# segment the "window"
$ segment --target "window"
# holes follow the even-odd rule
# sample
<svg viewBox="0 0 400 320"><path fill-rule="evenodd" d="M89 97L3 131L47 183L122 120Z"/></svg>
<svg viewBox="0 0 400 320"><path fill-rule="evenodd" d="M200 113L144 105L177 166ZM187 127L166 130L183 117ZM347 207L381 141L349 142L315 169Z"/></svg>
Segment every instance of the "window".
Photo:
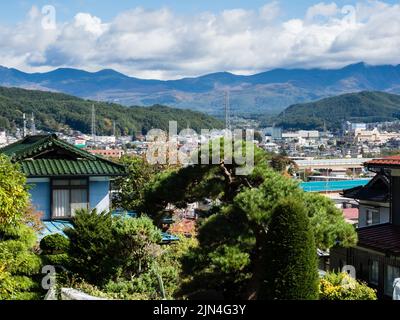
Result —
<svg viewBox="0 0 400 320"><path fill-rule="evenodd" d="M53 218L63 219L66 218L70 218L74 216L76 210L83 209L88 209L88 179L77 179L65 180L58 179L52 181L52 212Z"/></svg>
<svg viewBox="0 0 400 320"><path fill-rule="evenodd" d="M379 279L379 262L376 260L372 260L370 261L369 276L369 283L374 285L378 285Z"/></svg>
<svg viewBox="0 0 400 320"><path fill-rule="evenodd" d="M386 295L392 296L393 294L393 289L394 291L393 284L395 279L400 277L400 268L388 265L386 268L385 282L385 286L384 290Z"/></svg>
<svg viewBox="0 0 400 320"><path fill-rule="evenodd" d="M366 212L366 225L369 226L377 224L381 223L380 222L380 217L379 210L375 209L367 209Z"/></svg>

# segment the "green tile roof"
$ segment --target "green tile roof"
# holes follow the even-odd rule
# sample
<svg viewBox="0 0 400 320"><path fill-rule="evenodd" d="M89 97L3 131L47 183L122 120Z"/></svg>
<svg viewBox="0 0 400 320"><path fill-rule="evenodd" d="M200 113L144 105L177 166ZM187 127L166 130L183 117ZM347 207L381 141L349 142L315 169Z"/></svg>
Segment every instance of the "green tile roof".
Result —
<svg viewBox="0 0 400 320"><path fill-rule="evenodd" d="M97 160L96 161L88 160L71 160L49 159L39 159L37 160L26 160L19 162L24 173L31 177L71 176L117 176L123 174L122 168L119 166Z"/></svg>
<svg viewBox="0 0 400 320"><path fill-rule="evenodd" d="M118 176L126 174L124 166L113 162L100 156L94 155L60 140L54 135L47 136L31 136L19 141L0 150L0 153L3 153L10 157L12 161L20 164L23 171L28 177L81 176ZM54 152L62 150L67 156L63 159L61 155L54 156Z"/></svg>

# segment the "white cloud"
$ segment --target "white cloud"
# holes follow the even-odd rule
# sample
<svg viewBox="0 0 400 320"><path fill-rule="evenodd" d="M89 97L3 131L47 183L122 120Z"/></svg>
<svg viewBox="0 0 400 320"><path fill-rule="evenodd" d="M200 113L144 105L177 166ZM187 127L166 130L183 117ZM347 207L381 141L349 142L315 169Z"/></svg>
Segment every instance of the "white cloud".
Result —
<svg viewBox="0 0 400 320"><path fill-rule="evenodd" d="M351 10L345 12L334 3L319 3L309 8L304 18L283 20L278 2L274 0L257 10L246 10L242 9L226 10L218 14L206 12L191 16L181 16L166 8L151 10L137 8L123 12L110 21L104 21L88 13L78 13L73 20L57 25L57 30L44 30L41 26L41 12L34 6L25 20L13 26L0 26L0 64L30 71L42 71L64 66L93 70L104 68L113 68L130 75L140 77L169 79L221 71L228 71L247 74L278 67L340 67L350 63L364 61L371 64L400 64L400 6L377 1L360 2Z"/></svg>
<svg viewBox="0 0 400 320"><path fill-rule="evenodd" d="M339 13L339 9L336 3L331 2L333 3L327 4L323 2L310 7L307 11L306 18L308 20L310 20L314 18L319 16L324 17L330 17L335 16Z"/></svg>

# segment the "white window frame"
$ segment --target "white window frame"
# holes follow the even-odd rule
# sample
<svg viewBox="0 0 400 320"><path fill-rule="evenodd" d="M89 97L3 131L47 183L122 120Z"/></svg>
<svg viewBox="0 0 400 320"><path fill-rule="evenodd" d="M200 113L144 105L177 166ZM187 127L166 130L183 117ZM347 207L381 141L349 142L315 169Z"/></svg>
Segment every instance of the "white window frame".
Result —
<svg viewBox="0 0 400 320"><path fill-rule="evenodd" d="M370 226L380 224L380 210L376 208L366 208L366 226Z"/></svg>

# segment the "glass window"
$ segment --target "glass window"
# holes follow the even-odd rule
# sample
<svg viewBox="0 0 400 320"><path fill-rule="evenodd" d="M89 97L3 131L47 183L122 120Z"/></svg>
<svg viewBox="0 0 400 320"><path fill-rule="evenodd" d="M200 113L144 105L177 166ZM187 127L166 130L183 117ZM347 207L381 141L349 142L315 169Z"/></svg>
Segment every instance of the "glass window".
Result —
<svg viewBox="0 0 400 320"><path fill-rule="evenodd" d="M87 179L75 179L67 180L53 180L52 203L53 201L52 210L53 218L63 219L64 218L70 218L74 216L76 210L83 209L88 209L88 192Z"/></svg>
<svg viewBox="0 0 400 320"><path fill-rule="evenodd" d="M379 279L379 262L376 260L371 260L370 263L369 278L369 282L374 285L378 285Z"/></svg>
<svg viewBox="0 0 400 320"><path fill-rule="evenodd" d="M386 268L385 283L385 294L391 296L393 295L393 289L394 291L393 284L395 279L400 277L400 268L388 265Z"/></svg>
<svg viewBox="0 0 400 320"><path fill-rule="evenodd" d="M380 215L379 210L373 209L367 209L366 214L367 215L366 224L368 226L378 224L380 223Z"/></svg>
<svg viewBox="0 0 400 320"><path fill-rule="evenodd" d="M52 184L54 185L52 186L68 186L69 184L69 180L53 180Z"/></svg>
<svg viewBox="0 0 400 320"><path fill-rule="evenodd" d="M74 186L86 186L87 184L87 180L85 179L74 179L76 180L71 180L71 185Z"/></svg>

